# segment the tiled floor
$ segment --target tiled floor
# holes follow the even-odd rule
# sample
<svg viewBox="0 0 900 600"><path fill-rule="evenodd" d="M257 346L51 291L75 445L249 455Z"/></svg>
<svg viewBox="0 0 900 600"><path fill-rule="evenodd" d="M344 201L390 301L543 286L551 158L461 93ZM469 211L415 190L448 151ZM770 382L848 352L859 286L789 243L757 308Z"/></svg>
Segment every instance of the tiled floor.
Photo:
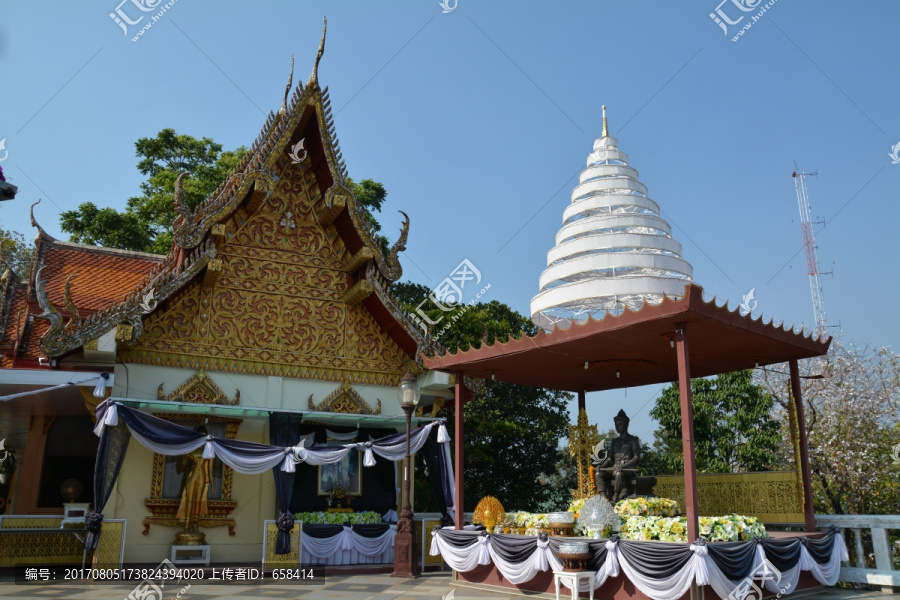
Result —
<svg viewBox="0 0 900 600"><path fill-rule="evenodd" d="M430 573L416 579L397 579L385 574L355 575L347 574L317 576L313 580L285 584L272 581L222 584L207 582L195 582L187 588L187 582L178 586L170 582L162 591L164 597L133 595L136 583L118 584L103 584L39 583L15 584L11 577L0 578L0 600L66 599L71 600L210 600L222 598L232 600L318 599L327 600L499 600L531 598L553 598L553 595L489 591L456 585L449 573ZM790 598L825 600L865 600L886 599L900 596L884 595L880 592L863 592L833 589L795 595Z"/></svg>
<svg viewBox="0 0 900 600"><path fill-rule="evenodd" d="M248 600L286 599L363 600L501 600L524 597L518 594L492 592L455 586L449 573L430 573L411 580L393 578L386 574L364 575L324 575L305 582L285 583L272 581L222 584L195 581L188 589L187 582L176 586L171 582L163 588L163 600L212 600L217 598ZM62 599L71 600L126 600L135 589L134 581L127 584L16 583L9 577L0 579L0 600ZM142 597L137 593L133 600L160 600L155 596ZM543 596L531 594L532 598Z"/></svg>

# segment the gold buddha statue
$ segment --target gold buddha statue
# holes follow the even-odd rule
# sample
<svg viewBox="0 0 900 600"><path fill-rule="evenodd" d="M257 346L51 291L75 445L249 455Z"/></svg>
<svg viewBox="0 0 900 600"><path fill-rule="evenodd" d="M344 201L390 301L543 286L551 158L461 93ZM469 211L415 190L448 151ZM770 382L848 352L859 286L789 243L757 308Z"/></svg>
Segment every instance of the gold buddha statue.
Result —
<svg viewBox="0 0 900 600"><path fill-rule="evenodd" d="M176 517L180 524L184 527L184 531L176 534L175 545L205 545L205 534L199 531L199 519L209 514L208 503L208 497L213 478L212 473L213 459L202 458L202 447L193 452L179 457L176 467L177 474L184 473L182 484L182 494ZM198 426L197 431L206 434L206 427Z"/></svg>

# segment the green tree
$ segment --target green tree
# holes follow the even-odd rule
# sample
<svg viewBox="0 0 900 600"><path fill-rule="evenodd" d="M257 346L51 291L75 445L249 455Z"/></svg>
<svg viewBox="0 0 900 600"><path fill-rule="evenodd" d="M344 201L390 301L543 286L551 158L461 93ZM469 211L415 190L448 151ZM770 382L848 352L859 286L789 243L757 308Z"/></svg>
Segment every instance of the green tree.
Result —
<svg viewBox="0 0 900 600"><path fill-rule="evenodd" d="M781 435L779 421L771 416L775 400L759 386L752 383L752 371L747 370L723 374L707 379L695 379L691 380L697 471L702 472L743 472L768 470L776 464ZM683 472L680 402L678 386L673 383L662 392L650 414L660 425L654 447L664 467L669 471Z"/></svg>
<svg viewBox="0 0 900 600"><path fill-rule="evenodd" d="M25 280L29 277L31 265L34 257L34 248L26 243L23 234L17 232L0 229L0 275L8 268Z"/></svg>
<svg viewBox="0 0 900 600"><path fill-rule="evenodd" d="M389 241L387 237L377 233L381 231L381 225L372 212L380 212L387 195L385 187L379 182L369 179L365 179L357 183L348 177L348 183L351 190L359 203L365 210L367 219L373 230L377 235L375 241L378 245L383 255L389 254Z"/></svg>
<svg viewBox="0 0 900 600"><path fill-rule="evenodd" d="M197 139L191 136L177 133L171 128L161 130L155 138L141 138L136 143L137 169L148 178L140 186L142 195L129 198L124 211L120 212L112 208L99 208L92 202L83 203L76 210L63 212L60 223L62 230L71 235L71 241L102 246L164 254L170 251L173 239L171 227L177 214L174 208L174 185L179 172L186 171L192 173L191 177L183 180L185 200L191 208L195 207L221 184L246 153L246 148L241 147L233 151L222 151L222 146L209 138Z"/></svg>
<svg viewBox="0 0 900 600"><path fill-rule="evenodd" d="M470 511L481 497L493 494L509 509L535 510L552 506L563 509L568 505L571 487L566 474L558 469L558 463L567 464L560 456L559 443L568 431L568 393L486 380L482 389L477 390L474 400L466 404L464 413L465 481L465 510ZM511 335L534 334L535 327L528 318L497 301L459 306L446 313L427 298L431 290L419 284L405 282L395 284L393 292L407 311L414 312L424 299L420 309L442 330L447 323L452 323L439 340L447 348L479 347L484 342L504 341ZM447 418L451 436L455 436L452 410L446 409L439 414Z"/></svg>

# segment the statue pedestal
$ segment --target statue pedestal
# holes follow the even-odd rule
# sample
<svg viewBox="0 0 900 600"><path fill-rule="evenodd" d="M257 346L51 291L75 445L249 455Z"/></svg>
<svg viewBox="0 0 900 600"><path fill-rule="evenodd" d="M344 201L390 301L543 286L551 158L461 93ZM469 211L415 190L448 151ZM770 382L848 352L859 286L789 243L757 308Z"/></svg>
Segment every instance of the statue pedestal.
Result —
<svg viewBox="0 0 900 600"><path fill-rule="evenodd" d="M173 545L171 547L169 560L174 564L202 564L209 567L210 561L210 545Z"/></svg>

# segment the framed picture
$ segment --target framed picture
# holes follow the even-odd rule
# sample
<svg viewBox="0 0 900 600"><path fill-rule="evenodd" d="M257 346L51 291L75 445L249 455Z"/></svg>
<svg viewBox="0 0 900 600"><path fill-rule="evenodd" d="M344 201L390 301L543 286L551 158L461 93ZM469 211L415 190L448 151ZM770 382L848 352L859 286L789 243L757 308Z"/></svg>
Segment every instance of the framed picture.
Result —
<svg viewBox="0 0 900 600"><path fill-rule="evenodd" d="M361 496L361 450L351 450L338 462L318 466L318 482L317 491L318 495L328 495L333 488L340 486L344 488L349 496Z"/></svg>

